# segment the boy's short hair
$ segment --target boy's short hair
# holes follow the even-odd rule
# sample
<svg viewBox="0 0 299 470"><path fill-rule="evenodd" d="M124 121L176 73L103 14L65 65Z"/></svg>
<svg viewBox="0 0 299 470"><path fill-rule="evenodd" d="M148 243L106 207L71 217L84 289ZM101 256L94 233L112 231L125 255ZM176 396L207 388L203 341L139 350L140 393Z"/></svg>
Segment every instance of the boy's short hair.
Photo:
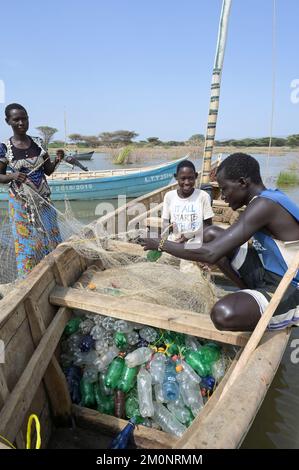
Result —
<svg viewBox="0 0 299 470"><path fill-rule="evenodd" d="M233 180L237 180L242 177L249 177L253 183L257 184L262 182L260 172L260 168L259 164L256 159L249 155L244 153L235 153L230 155L225 159L221 163L217 169L217 176L223 170L227 179Z"/></svg>
<svg viewBox="0 0 299 470"><path fill-rule="evenodd" d="M182 160L177 166L176 171L176 173L177 175L180 170L181 169L186 167L190 168L196 173L195 165L191 161L187 160Z"/></svg>

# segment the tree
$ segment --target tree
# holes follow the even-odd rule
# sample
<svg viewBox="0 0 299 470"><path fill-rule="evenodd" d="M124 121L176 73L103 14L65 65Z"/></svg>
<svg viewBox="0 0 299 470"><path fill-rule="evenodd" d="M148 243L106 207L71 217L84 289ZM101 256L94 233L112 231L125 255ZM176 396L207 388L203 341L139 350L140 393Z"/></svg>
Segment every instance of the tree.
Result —
<svg viewBox="0 0 299 470"><path fill-rule="evenodd" d="M72 142L76 144L83 141L84 140L82 135L77 133L73 133L68 136L71 141Z"/></svg>
<svg viewBox="0 0 299 470"><path fill-rule="evenodd" d="M147 138L148 143L152 144L153 145L160 145L162 143L158 137L151 137Z"/></svg>
<svg viewBox="0 0 299 470"><path fill-rule="evenodd" d="M190 143L195 144L199 144L203 142L204 142L205 138L203 134L195 134L191 136L188 140Z"/></svg>
<svg viewBox="0 0 299 470"><path fill-rule="evenodd" d="M293 147L295 147L299 146L299 134L293 134L295 135L291 135L287 137L287 145Z"/></svg>
<svg viewBox="0 0 299 470"><path fill-rule="evenodd" d="M52 139L55 133L58 132L58 129L52 127L46 126L40 126L36 128L39 132L42 138L44 146L46 150L48 149L48 145Z"/></svg>
<svg viewBox="0 0 299 470"><path fill-rule="evenodd" d="M102 143L98 140L100 139L96 136L82 136L82 141L88 146L92 148L95 148L97 147Z"/></svg>
<svg viewBox="0 0 299 470"><path fill-rule="evenodd" d="M121 145L121 146L130 144L138 135L135 131L119 130L118 131L110 132L102 132L99 136L101 144L106 145L117 146Z"/></svg>

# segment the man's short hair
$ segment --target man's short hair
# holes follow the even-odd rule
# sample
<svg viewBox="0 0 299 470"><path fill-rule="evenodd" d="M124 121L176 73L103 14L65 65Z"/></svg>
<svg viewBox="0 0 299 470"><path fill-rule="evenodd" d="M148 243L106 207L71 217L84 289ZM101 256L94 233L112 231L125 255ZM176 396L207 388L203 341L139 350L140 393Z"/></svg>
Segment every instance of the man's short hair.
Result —
<svg viewBox="0 0 299 470"><path fill-rule="evenodd" d="M196 173L195 165L189 160L182 160L177 166L176 170L176 174L178 174L181 169L186 167L191 169Z"/></svg>
<svg viewBox="0 0 299 470"><path fill-rule="evenodd" d="M7 119L9 119L10 111L16 109L24 111L27 115L28 114L25 108L21 105L17 103L12 103L8 105L7 105L5 109L5 115Z"/></svg>
<svg viewBox="0 0 299 470"><path fill-rule="evenodd" d="M225 159L221 163L217 169L217 175L222 171L226 172L225 173L225 178L232 180L237 180L242 177L246 178L249 177L253 183L257 184L262 182L260 172L260 168L259 164L256 159L249 155L244 153L235 153L230 155Z"/></svg>

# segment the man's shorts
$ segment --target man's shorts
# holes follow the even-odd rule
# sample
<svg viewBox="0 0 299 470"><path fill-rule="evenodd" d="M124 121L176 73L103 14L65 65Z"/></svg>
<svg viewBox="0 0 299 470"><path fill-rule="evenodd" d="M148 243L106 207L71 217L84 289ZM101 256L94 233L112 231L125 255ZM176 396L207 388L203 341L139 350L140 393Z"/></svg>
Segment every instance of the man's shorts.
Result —
<svg viewBox="0 0 299 470"><path fill-rule="evenodd" d="M257 252L252 245L246 243L241 246L231 262L232 267L240 276L248 288L241 291L250 295L255 299L258 304L262 315L269 303L276 289L282 278L272 272L265 270ZM293 325L299 326L299 286L290 284L279 304L268 326L269 330L278 330Z"/></svg>

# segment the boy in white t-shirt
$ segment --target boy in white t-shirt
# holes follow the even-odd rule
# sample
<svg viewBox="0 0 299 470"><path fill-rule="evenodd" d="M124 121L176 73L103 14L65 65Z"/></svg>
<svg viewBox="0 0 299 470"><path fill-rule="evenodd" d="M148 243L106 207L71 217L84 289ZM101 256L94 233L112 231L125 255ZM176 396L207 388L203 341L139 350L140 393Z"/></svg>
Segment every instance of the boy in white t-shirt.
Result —
<svg viewBox="0 0 299 470"><path fill-rule="evenodd" d="M212 224L212 217L214 216L209 195L204 191L194 187L198 174L193 163L187 159L178 164L175 176L177 180L179 188L168 192L164 198L162 216L164 231L171 223L173 226L173 231L167 239L181 243L185 243L192 249L200 247L202 243L203 233L203 229L207 226Z"/></svg>

